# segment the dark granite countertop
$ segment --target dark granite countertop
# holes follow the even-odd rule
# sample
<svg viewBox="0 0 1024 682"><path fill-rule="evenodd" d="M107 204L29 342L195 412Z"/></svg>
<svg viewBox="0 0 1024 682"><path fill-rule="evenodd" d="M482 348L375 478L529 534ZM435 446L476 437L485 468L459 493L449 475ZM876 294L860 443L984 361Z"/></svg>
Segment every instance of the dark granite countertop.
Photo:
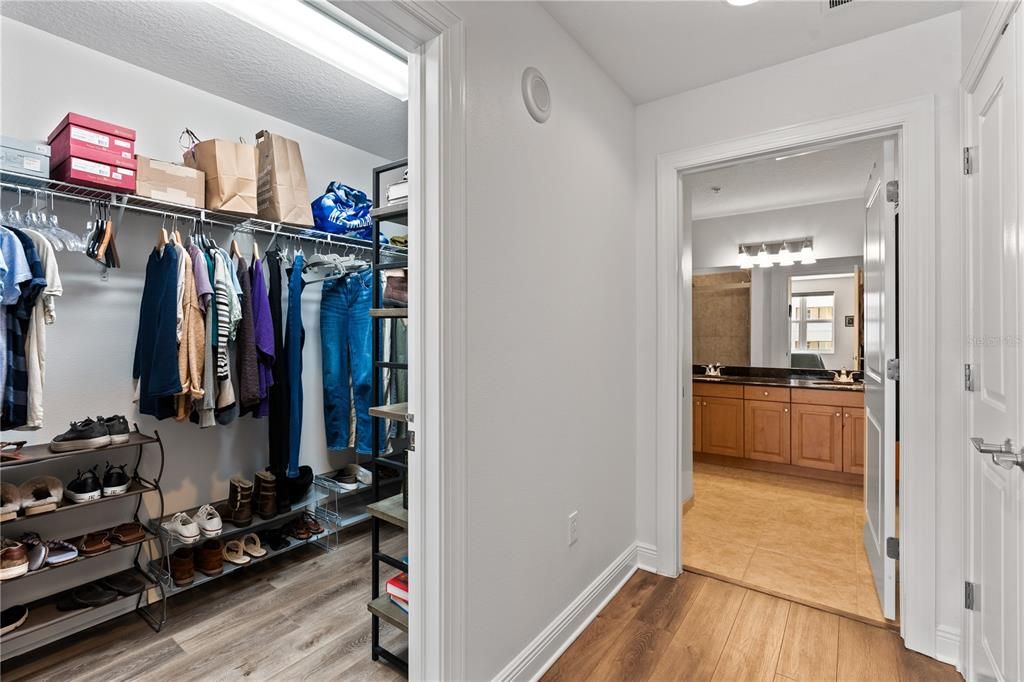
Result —
<svg viewBox="0 0 1024 682"><path fill-rule="evenodd" d="M836 390L858 392L863 392L864 388L863 383L859 381L852 384L842 384L832 382L825 378L762 377L754 376L728 376L714 377L694 374L693 382L710 383L723 383L741 385L758 385L821 390Z"/></svg>

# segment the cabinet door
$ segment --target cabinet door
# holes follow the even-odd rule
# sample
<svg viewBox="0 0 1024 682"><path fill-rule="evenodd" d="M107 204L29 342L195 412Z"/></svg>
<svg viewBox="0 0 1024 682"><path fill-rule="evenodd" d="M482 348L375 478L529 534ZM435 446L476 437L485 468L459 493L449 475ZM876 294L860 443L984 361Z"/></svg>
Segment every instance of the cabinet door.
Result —
<svg viewBox="0 0 1024 682"><path fill-rule="evenodd" d="M693 437L693 453L702 452L702 415L703 413L702 406L704 398L696 395L693 399L693 419L692 423Z"/></svg>
<svg viewBox="0 0 1024 682"><path fill-rule="evenodd" d="M866 426L864 409L858 408L844 408L843 439L843 471L849 473L860 474L864 472L865 439Z"/></svg>
<svg viewBox="0 0 1024 682"><path fill-rule="evenodd" d="M744 444L743 415L743 399L706 397L702 401L702 452L712 454L743 457Z"/></svg>
<svg viewBox="0 0 1024 682"><path fill-rule="evenodd" d="M830 406L799 404L792 404L792 455L791 462L795 465L834 471L841 471L843 467L842 447L843 443L843 410L850 408Z"/></svg>
<svg viewBox="0 0 1024 682"><path fill-rule="evenodd" d="M791 460L790 448L791 430L790 408L789 403L746 400L744 420L745 436L745 454L747 458L772 462L789 464Z"/></svg>

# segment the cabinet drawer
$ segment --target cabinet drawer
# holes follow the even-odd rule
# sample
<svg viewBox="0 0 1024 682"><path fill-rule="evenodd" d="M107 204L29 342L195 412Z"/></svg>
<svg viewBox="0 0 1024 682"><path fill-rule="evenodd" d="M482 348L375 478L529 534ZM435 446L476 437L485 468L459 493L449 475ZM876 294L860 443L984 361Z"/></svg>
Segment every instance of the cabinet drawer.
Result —
<svg viewBox="0 0 1024 682"><path fill-rule="evenodd" d="M864 407L864 393L842 389L801 389L793 388L791 394L791 402L815 405L824 405L854 407Z"/></svg>
<svg viewBox="0 0 1024 682"><path fill-rule="evenodd" d="M693 381L693 395L700 396L726 398L743 398L743 385L707 382Z"/></svg>
<svg viewBox="0 0 1024 682"><path fill-rule="evenodd" d="M790 402L790 388L753 385L748 385L744 387L744 398L748 400L752 400L776 402Z"/></svg>

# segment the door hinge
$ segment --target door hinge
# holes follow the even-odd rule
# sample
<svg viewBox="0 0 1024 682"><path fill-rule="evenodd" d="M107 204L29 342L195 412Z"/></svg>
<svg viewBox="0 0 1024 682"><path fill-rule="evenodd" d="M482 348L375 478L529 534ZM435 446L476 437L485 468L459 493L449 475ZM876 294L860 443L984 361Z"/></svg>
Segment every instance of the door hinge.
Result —
<svg viewBox="0 0 1024 682"><path fill-rule="evenodd" d="M973 167L971 149L970 147L963 147L963 175L971 175L973 172Z"/></svg>
<svg viewBox="0 0 1024 682"><path fill-rule="evenodd" d="M964 609L975 611L980 611L980 585L965 581L964 586Z"/></svg>
<svg viewBox="0 0 1024 682"><path fill-rule="evenodd" d="M888 537L886 540L886 556L891 559L895 560L899 560L899 539L895 537Z"/></svg>
<svg viewBox="0 0 1024 682"><path fill-rule="evenodd" d="M973 392L975 388L974 385L974 381L972 367L970 364L964 364L964 390L969 392Z"/></svg>
<svg viewBox="0 0 1024 682"><path fill-rule="evenodd" d="M886 199L888 203L899 203L899 180L891 180L886 183Z"/></svg>
<svg viewBox="0 0 1024 682"><path fill-rule="evenodd" d="M900 362L899 358L890 358L886 364L886 375L889 380L900 381Z"/></svg>
<svg viewBox="0 0 1024 682"><path fill-rule="evenodd" d="M406 449L409 451L415 451L415 432L410 430L408 433L408 444Z"/></svg>

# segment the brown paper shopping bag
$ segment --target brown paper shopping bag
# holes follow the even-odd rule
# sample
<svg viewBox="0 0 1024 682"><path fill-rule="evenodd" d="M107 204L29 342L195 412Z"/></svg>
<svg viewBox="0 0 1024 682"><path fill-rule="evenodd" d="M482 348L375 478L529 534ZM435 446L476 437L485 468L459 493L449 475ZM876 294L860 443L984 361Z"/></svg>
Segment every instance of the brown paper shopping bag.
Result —
<svg viewBox="0 0 1024 682"><path fill-rule="evenodd" d="M259 217L264 220L310 226L314 224L311 210L309 194L299 144L293 140L265 131L256 133L258 164L257 201Z"/></svg>
<svg viewBox="0 0 1024 682"><path fill-rule="evenodd" d="M206 177L206 208L250 215L258 215L257 194L257 170L256 147L252 145L220 139L199 141L191 131L185 131L193 141L191 148L185 151L183 158L185 165L203 171Z"/></svg>

